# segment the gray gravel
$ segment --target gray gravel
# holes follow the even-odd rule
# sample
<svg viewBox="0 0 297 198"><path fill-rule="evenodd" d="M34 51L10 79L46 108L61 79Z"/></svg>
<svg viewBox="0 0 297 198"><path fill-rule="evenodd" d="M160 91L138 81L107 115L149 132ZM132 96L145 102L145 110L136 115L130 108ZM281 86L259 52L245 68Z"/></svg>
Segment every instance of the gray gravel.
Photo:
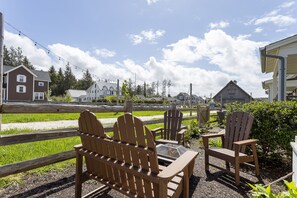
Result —
<svg viewBox="0 0 297 198"><path fill-rule="evenodd" d="M211 174L207 175L204 170L204 153L202 148L200 148L200 143L196 140L191 142L191 148L199 152L199 154L195 162L194 173L190 180L190 189L191 197L197 198L210 197L218 198L233 197L252 197L249 192L250 188L246 184L247 182L252 183L259 182L259 179L254 176L254 172L249 170L243 169L241 173L241 186L236 188L234 178L225 173L214 168L209 169ZM0 189L0 197L11 198L36 197L49 197L54 198L61 197L65 198L70 197L74 197L74 182L75 166L71 164L68 168L62 171L51 171L44 175L32 174L27 174L21 184L14 184L4 189ZM274 168L276 169L261 170L261 180L260 182L266 184L286 174L286 171L281 167ZM101 185L94 181L88 181L83 184L83 194L86 194ZM117 197L124 197L123 195L113 190L112 190L95 197L104 197L108 198ZM224 162L215 158L211 158L212 162L213 163L224 166ZM274 185L273 190L278 190L282 188L282 186Z"/></svg>

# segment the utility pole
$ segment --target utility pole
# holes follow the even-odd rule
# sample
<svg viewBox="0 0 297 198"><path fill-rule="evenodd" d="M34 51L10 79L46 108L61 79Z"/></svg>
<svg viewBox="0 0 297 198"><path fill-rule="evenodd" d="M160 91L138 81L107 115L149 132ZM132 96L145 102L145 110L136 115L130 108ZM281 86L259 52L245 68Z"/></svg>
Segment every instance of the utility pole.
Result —
<svg viewBox="0 0 297 198"><path fill-rule="evenodd" d="M116 90L117 98L117 107L119 104L119 92L120 94L119 85L119 79L117 79L117 92Z"/></svg>
<svg viewBox="0 0 297 198"><path fill-rule="evenodd" d="M3 70L3 44L4 36L3 31L4 33L3 26L3 16L1 12L0 13L0 106L2 106L3 100ZM2 119L2 115L0 112L0 130L1 132Z"/></svg>
<svg viewBox="0 0 297 198"><path fill-rule="evenodd" d="M192 83L190 83L190 110L191 108L190 112L190 116L192 116Z"/></svg>

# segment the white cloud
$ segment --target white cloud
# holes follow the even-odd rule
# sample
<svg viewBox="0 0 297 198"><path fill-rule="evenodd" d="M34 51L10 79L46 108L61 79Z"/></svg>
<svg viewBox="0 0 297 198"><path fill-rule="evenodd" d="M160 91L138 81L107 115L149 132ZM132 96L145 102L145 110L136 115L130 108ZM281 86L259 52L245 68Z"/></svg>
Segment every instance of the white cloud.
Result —
<svg viewBox="0 0 297 198"><path fill-rule="evenodd" d="M112 57L116 55L116 52L108 50L109 49L102 48L104 49L97 49L93 52L98 56L103 57L105 58L108 57Z"/></svg>
<svg viewBox="0 0 297 198"><path fill-rule="evenodd" d="M148 5L150 5L159 1L160 0L146 0Z"/></svg>
<svg viewBox="0 0 297 198"><path fill-rule="evenodd" d="M36 67L40 69L47 70L47 66L51 66L52 62L47 52L42 49L38 48L36 48L35 44L31 40L26 37L20 36L18 34L14 34L7 31L4 31L4 43L8 49L9 48L12 47L11 46L15 48L19 47L22 49L23 55L27 56L31 63Z"/></svg>
<svg viewBox="0 0 297 198"><path fill-rule="evenodd" d="M287 30L288 29L277 29L276 32L283 32Z"/></svg>
<svg viewBox="0 0 297 198"><path fill-rule="evenodd" d="M203 39L191 36L180 40L177 42L168 46L167 48L163 49L163 53L164 59L168 62L174 62L180 64L185 64L190 63L199 67L199 60L209 61L209 64L215 65L221 70L216 72L225 77L224 83L226 83L230 80L237 80L242 87L248 92L254 92L256 95L263 92L260 85L262 80L259 59L257 53L259 48L265 45L267 43L256 42L249 40L247 36L232 37L221 30L211 30L205 34ZM211 90L215 92L216 88L203 81L200 87L209 86ZM209 79L212 83L212 85L217 85L216 80L218 76L213 76ZM200 77L206 73L211 73L214 71L204 71L199 74ZM222 88L223 84L218 86ZM195 80L200 78L198 76Z"/></svg>
<svg viewBox="0 0 297 198"><path fill-rule="evenodd" d="M156 40L162 37L163 37L166 32L165 30L157 30L155 31L151 29L149 30L143 30L139 35L135 34L130 34L130 36L129 36L133 44L136 45L142 43L144 41L148 41L150 43L156 43Z"/></svg>
<svg viewBox="0 0 297 198"><path fill-rule="evenodd" d="M257 33L261 33L263 30L263 28L259 27L257 28L256 28L254 32Z"/></svg>
<svg viewBox="0 0 297 198"><path fill-rule="evenodd" d="M130 37L131 40L134 46L135 45L142 43L143 39L143 37L139 35L137 35L131 34Z"/></svg>
<svg viewBox="0 0 297 198"><path fill-rule="evenodd" d="M251 41L247 35L232 37L221 30L211 30L205 34L203 38L199 38L194 36L190 36L181 39L163 49L163 57L160 61L151 56L148 61L144 63L137 63L131 59L127 59L111 64L107 64L99 60L89 52L67 45L59 43L52 44L48 46L50 51L60 56L69 62L73 72L77 78L81 78L82 74L81 69L89 69L90 73L102 79L120 79L121 83L123 79L134 79L136 73L137 84L150 83L157 80L160 82L164 79L171 80L174 85L170 89L172 96L176 95L180 92L188 92L190 83L193 83L193 93L202 96L216 93L231 80L237 80L239 86L243 88L247 93L253 92L253 96L264 96L264 91L261 87L261 83L264 79L261 75L259 60L257 56L258 47L267 44ZM5 32L5 45L19 46L23 49L24 55L28 56L31 61L35 66L36 62L48 70L53 63L57 69L60 67L64 68L67 63L58 60L44 50L36 48L33 42L16 34ZM218 69L208 69L201 66L200 60L206 61L210 64L215 65ZM161 91L161 86L159 86L159 94Z"/></svg>
<svg viewBox="0 0 297 198"><path fill-rule="evenodd" d="M289 1L284 3L280 6L283 8L288 8L294 5L296 3L293 1Z"/></svg>
<svg viewBox="0 0 297 198"><path fill-rule="evenodd" d="M229 26L229 23L225 21L221 21L217 23L210 23L209 26L211 29L220 28L225 28Z"/></svg>
<svg viewBox="0 0 297 198"><path fill-rule="evenodd" d="M268 23L272 23L278 26L288 26L296 23L297 21L297 19L293 17L289 16L281 15L273 15L269 16L265 16L256 20L255 19L254 25L258 25Z"/></svg>
<svg viewBox="0 0 297 198"><path fill-rule="evenodd" d="M296 3L293 1L289 1L282 4L275 9L266 14L259 18L254 18L244 24L247 25L252 25L250 24L256 25L260 25L264 24L273 23L274 25L282 27L283 26L289 26L296 23L297 21L297 19L294 17L287 14L287 9L293 6ZM280 12L286 12L286 14L282 13Z"/></svg>

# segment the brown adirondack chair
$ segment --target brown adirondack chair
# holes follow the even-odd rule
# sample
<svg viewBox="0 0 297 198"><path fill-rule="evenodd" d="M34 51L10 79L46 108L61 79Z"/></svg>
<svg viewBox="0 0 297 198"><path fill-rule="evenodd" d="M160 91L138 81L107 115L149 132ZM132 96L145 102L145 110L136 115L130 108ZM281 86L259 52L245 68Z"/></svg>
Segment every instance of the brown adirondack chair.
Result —
<svg viewBox="0 0 297 198"><path fill-rule="evenodd" d="M152 130L153 135L154 133L155 140L157 144L163 143L182 144L184 145L185 142L184 135L186 131L187 130L181 127L183 117L183 113L181 111L177 110L169 110L165 112L164 113L164 127L157 128ZM160 139L156 139L158 133L156 132L160 132Z"/></svg>
<svg viewBox="0 0 297 198"><path fill-rule="evenodd" d="M248 139L254 119L252 115L248 113L242 112L236 112L227 116L226 123L226 130L225 134L210 134L202 135L205 152L205 170L209 172L209 164L219 169L223 169L215 165L209 163L209 155L226 161L226 168L230 171L229 163L233 164L235 168L235 182L238 186L240 182L239 169L241 163L254 162L255 171L257 177L259 174L259 168L257 155L256 148L257 139ZM221 137L223 145L223 148L210 148L208 144L209 142L209 138L216 138ZM245 154L245 149L247 145L251 145L252 151L252 155Z"/></svg>
<svg viewBox="0 0 297 198"><path fill-rule="evenodd" d="M79 133L83 144L75 147L77 157L75 197L81 197L82 182L87 179L94 179L105 185L94 191L98 192L107 186L120 192L129 197L158 197L162 198L169 197L179 197L182 191L184 197L189 197L189 168L194 165L195 159L198 153L193 151L188 151L167 167L159 167L156 150L156 145L152 134L148 128L144 126L142 121L128 113L119 117L114 125L114 138L109 138L104 134L104 130L101 123L97 119L95 115L87 110L81 113L79 120ZM85 158L87 171L82 174L83 155Z"/></svg>

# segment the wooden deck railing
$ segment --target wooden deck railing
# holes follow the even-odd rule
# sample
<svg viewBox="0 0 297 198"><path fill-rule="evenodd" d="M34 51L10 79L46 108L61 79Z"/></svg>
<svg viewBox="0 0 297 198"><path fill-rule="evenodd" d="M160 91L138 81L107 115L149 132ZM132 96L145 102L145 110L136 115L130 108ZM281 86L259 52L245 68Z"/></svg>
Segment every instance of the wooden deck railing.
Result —
<svg viewBox="0 0 297 198"><path fill-rule="evenodd" d="M3 104L0 109L0 113L5 114L10 113L79 113L84 110L88 109L93 112L127 112L127 110L140 111L148 110L151 111L163 111L168 110L171 106L162 107L158 106L154 107L150 106L149 107L141 106L128 107L118 106L108 106L104 105L102 106L80 105L73 105L45 104L35 104L15 103L10 104ZM46 131L23 133L24 134L4 135L0 135L0 146L4 146L8 145L25 143L48 140L71 137L78 136L77 128L68 128L66 129L59 129ZM64 152L39 158L11 164L0 166L0 178L13 174L19 173L37 168L59 162L71 159L75 157L75 153L74 150ZM163 119L144 121L145 124L149 124L162 123ZM197 118L197 116L192 116L186 117L182 120L188 120ZM112 131L112 126L106 126L104 131ZM194 110L196 109L182 108L183 109L176 108L182 111L187 111Z"/></svg>

